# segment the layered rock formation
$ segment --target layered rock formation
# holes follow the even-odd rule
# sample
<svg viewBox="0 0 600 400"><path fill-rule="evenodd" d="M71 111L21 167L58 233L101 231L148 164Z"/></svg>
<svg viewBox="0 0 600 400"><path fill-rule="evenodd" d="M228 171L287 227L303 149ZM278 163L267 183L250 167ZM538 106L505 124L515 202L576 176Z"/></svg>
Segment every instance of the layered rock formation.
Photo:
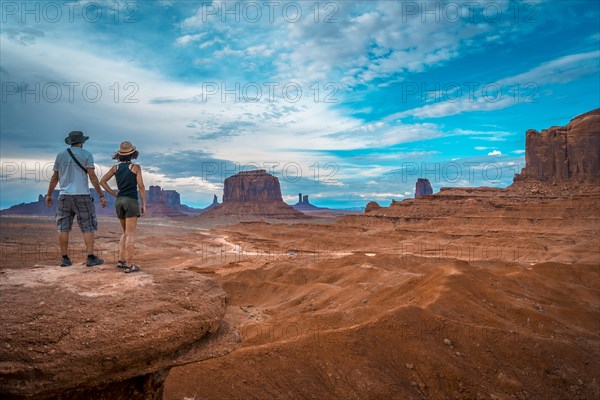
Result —
<svg viewBox="0 0 600 400"><path fill-rule="evenodd" d="M179 209L183 208L180 201L180 194L174 190L164 190L159 186L150 186L148 190L146 190L147 216L150 217L179 217L187 215Z"/></svg>
<svg viewBox="0 0 600 400"><path fill-rule="evenodd" d="M433 190L431 185L428 179L424 178L418 178L418 179L416 183L415 194L415 198L420 198L426 195L430 195L433 194Z"/></svg>
<svg viewBox="0 0 600 400"><path fill-rule="evenodd" d="M223 323L228 301L226 294L214 279L193 272L161 269L144 271L127 277L115 268L97 268L44 266L40 268L5 268L0 276L3 306L0 313L0 399L112 399L117 400L162 399L162 384L172 367L226 354L236 346L236 332Z"/></svg>
<svg viewBox="0 0 600 400"><path fill-rule="evenodd" d="M158 186L150 186L147 192L147 203L150 204L156 203L163 204L172 208L176 210L181 206L180 195L177 191L173 190L165 190Z"/></svg>
<svg viewBox="0 0 600 400"><path fill-rule="evenodd" d="M377 202L373 201L372 201L368 203L365 208L365 213L367 213L371 211L380 209L381 207Z"/></svg>
<svg viewBox="0 0 600 400"><path fill-rule="evenodd" d="M521 173L515 176L515 181L566 182L564 181L583 181L596 182L600 181L600 108L573 118L566 126L554 126L539 132L530 128L526 133L526 166Z"/></svg>
<svg viewBox="0 0 600 400"><path fill-rule="evenodd" d="M47 208L44 195L38 195L38 200L35 202L17 204L7 209L0 211L1 215L31 215L54 216L56 213L56 206L60 192L58 189L53 191L52 200L52 206ZM106 196L107 200L107 206L103 210L100 206L100 199L95 189L90 189L90 193L93 197L96 208L96 213L99 215L107 215L116 216L114 209L115 198L109 195Z"/></svg>
<svg viewBox="0 0 600 400"><path fill-rule="evenodd" d="M264 170L253 170L251 171L244 171L225 179L224 186L223 203L234 202L283 202L280 186L277 178L269 174Z"/></svg>
<svg viewBox="0 0 600 400"><path fill-rule="evenodd" d="M307 195L302 195L302 193L298 193L298 202L292 206L295 209L301 211L311 211L324 210L325 208L318 207L314 205L309 202L309 196Z"/></svg>
<svg viewBox="0 0 600 400"><path fill-rule="evenodd" d="M317 218L337 218L344 215L353 214L357 214L361 212L358 210L351 210L331 209L333 208L315 206L309 202L309 195L304 195L300 192L298 195L298 203L291 205L294 209Z"/></svg>
<svg viewBox="0 0 600 400"><path fill-rule="evenodd" d="M276 177L269 174L264 170L254 170L241 172L224 180L224 188L223 203L212 206L200 216L203 220L217 220L224 223L265 219L292 219L309 218L305 215L283 202L279 181Z"/></svg>
<svg viewBox="0 0 600 400"><path fill-rule="evenodd" d="M340 223L347 224L375 225L382 224L420 224L432 228L441 224L458 229L462 226L466 229L499 229L503 226L509 230L516 223L524 219L530 222L532 227L540 221L546 227L554 226L559 227L567 220L577 220L579 226L598 226L600 209L600 171L599 167L600 147L600 108L573 118L566 127L553 127L541 132L527 130L526 165L521 174L516 174L513 185L506 188L441 188L439 193L417 198L397 202L393 200L389 207L376 208L372 204L365 215L345 217ZM423 189L427 184L421 183Z"/></svg>
<svg viewBox="0 0 600 400"><path fill-rule="evenodd" d="M176 190L164 190L159 186L151 186L146 190L147 210L147 216L152 217L178 217L192 214L196 214L203 211L181 204L180 195ZM60 190L54 190L52 207L48 208L45 202L45 196L39 194L37 202L26 203L22 203L1 211L2 215L37 215L54 216L56 213L56 205ZM107 201L107 205L104 209L100 207L100 198L94 188L89 190L94 199L94 203L96 207L96 214L104 216L116 216L114 205L116 199L110 195L106 195Z"/></svg>

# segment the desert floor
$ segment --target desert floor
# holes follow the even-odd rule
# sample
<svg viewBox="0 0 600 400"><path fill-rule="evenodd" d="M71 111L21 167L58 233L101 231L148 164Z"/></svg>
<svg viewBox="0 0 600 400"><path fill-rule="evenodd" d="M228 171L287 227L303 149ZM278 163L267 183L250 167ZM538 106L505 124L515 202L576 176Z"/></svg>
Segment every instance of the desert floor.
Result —
<svg viewBox="0 0 600 400"><path fill-rule="evenodd" d="M240 331L241 346L225 356L172 369L165 385L164 399L445 399L597 399L600 395L600 261L598 229L569 227L556 234L553 229L533 226L500 227L495 230L459 229L452 226L422 227L408 225L401 227L305 223L283 224L245 223L224 228L204 228L190 219L143 219L139 221L135 261L146 271L158 269L184 269L215 277L231 298L227 318ZM2 269L56 268L60 257L52 218L2 217ZM101 268L115 268L120 227L115 219L100 218L97 236L98 253L107 261ZM85 253L81 233L75 228L71 237L74 268L84 270Z"/></svg>

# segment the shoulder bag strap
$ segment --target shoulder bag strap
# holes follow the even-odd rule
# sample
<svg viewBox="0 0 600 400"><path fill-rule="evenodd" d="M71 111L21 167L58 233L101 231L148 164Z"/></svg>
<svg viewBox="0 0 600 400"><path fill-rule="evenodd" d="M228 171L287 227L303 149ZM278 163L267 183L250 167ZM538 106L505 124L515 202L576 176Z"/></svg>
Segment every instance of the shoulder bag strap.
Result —
<svg viewBox="0 0 600 400"><path fill-rule="evenodd" d="M87 174L87 170L76 158L72 151L68 148L67 150L69 154L71 157L80 168Z"/></svg>

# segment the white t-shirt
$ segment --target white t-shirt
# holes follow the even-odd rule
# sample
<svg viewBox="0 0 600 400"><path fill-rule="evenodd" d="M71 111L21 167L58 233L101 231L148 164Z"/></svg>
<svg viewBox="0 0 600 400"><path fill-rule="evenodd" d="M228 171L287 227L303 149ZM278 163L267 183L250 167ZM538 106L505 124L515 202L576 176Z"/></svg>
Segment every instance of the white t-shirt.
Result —
<svg viewBox="0 0 600 400"><path fill-rule="evenodd" d="M60 187L60 195L72 195L89 194L88 176L75 162L66 150L57 155L54 165L53 170L58 171ZM70 149L79 162L86 168L94 168L94 161L91 153L79 147L71 147Z"/></svg>

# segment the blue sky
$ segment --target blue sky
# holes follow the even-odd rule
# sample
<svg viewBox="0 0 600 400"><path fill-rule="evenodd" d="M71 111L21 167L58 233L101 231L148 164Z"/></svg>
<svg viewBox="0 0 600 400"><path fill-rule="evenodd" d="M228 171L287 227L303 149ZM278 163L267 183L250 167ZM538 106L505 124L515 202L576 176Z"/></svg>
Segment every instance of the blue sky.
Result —
<svg viewBox="0 0 600 400"><path fill-rule="evenodd" d="M131 140L140 150L146 183L180 191L184 204L200 207L210 204L213 194L222 195L222 179L242 170L264 167L280 179L285 200L294 204L298 191L309 195L314 204L339 208L362 207L371 199L383 204L413 196L416 178L427 177L436 191L445 186L507 186L524 164L524 131L565 124L575 116L600 106L600 14L598 1L447 2L355 1L307 1L270 3L258 1L155 1L121 2L112 0L69 2L1 2L0 75L2 83L0 124L2 165L0 207L33 200L46 191L51 164L69 130L82 130L91 137L85 147L94 153L100 173L111 167L110 157L122 140Z"/></svg>

